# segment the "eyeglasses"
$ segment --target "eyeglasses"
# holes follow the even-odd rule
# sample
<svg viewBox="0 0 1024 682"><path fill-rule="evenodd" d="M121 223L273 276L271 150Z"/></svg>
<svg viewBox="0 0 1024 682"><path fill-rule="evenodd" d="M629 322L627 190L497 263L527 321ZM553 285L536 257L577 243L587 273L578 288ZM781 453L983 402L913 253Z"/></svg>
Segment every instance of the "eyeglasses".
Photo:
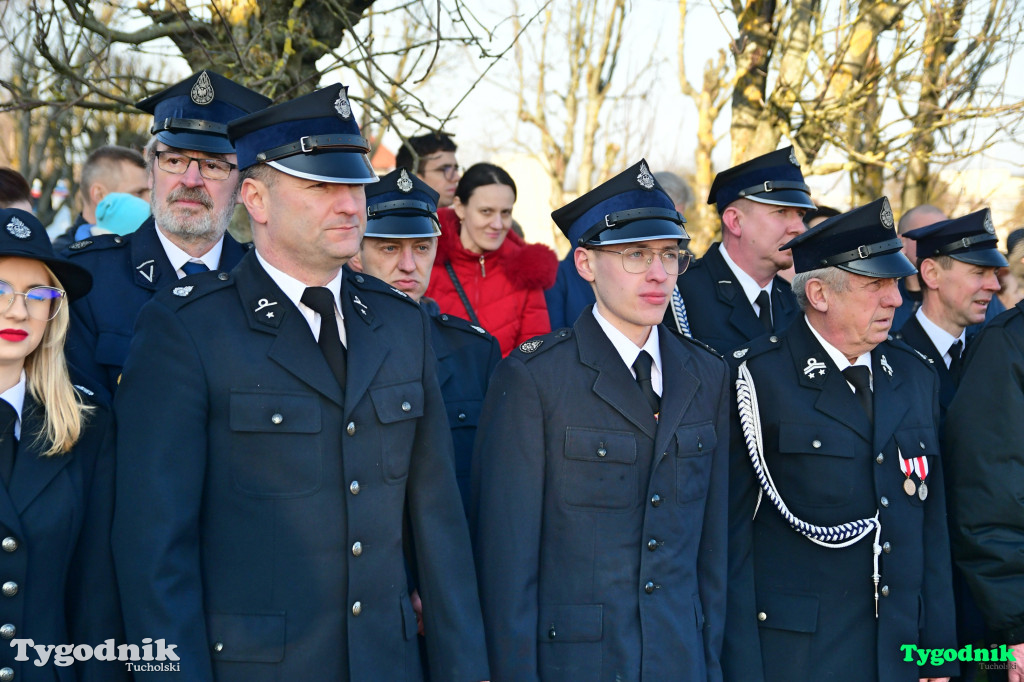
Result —
<svg viewBox="0 0 1024 682"><path fill-rule="evenodd" d="M193 157L182 153L167 150L155 151L158 167L165 172L178 175L185 174L190 166L191 162L195 161L202 177L209 180L226 180L237 166L222 159Z"/></svg>
<svg viewBox="0 0 1024 682"><path fill-rule="evenodd" d="M688 251L681 251L674 249L668 249L657 251L651 248L639 247L631 247L621 251L591 247L593 250L617 254L621 256L623 268L630 274L642 274L647 272L656 258L660 261L667 275L677 275L685 272L691 262L692 254Z"/></svg>
<svg viewBox="0 0 1024 682"><path fill-rule="evenodd" d="M32 287L27 292L17 292L10 283L0 280L0 314L6 313L12 306L16 296L24 296L25 304L29 316L35 319L45 321L52 320L58 313L65 296L65 291L53 287L45 286Z"/></svg>
<svg viewBox="0 0 1024 682"><path fill-rule="evenodd" d="M460 166L451 164L443 165L439 167L425 170L424 172L441 172L444 176L446 180L454 180L458 176L461 171Z"/></svg>

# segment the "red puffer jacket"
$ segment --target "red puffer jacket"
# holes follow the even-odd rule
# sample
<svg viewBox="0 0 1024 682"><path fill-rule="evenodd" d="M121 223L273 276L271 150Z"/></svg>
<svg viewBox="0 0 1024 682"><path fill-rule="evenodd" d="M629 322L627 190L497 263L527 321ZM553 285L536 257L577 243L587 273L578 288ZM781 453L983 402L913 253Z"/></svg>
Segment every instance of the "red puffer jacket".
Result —
<svg viewBox="0 0 1024 682"><path fill-rule="evenodd" d="M452 209L442 208L437 211L443 232L438 239L438 249L426 295L437 302L442 312L470 319L446 269L446 264L451 264L481 325L499 341L503 357L531 337L549 332L550 326L543 290L553 285L556 277L558 261L556 254L543 244L527 244L511 230L498 250L480 255L465 249L460 242L460 221Z"/></svg>

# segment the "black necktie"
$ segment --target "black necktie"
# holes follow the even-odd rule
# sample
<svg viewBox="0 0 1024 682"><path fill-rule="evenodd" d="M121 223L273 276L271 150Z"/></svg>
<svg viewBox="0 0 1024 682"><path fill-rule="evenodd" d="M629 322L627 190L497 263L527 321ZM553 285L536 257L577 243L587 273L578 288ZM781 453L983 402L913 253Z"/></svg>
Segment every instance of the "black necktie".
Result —
<svg viewBox="0 0 1024 682"><path fill-rule="evenodd" d="M841 371L848 382L854 386L855 390L855 394L870 420L873 420L873 413L872 394L870 386L870 371L867 367L861 366L851 366Z"/></svg>
<svg viewBox="0 0 1024 682"><path fill-rule="evenodd" d="M340 386L344 387L346 378L346 353L340 339L335 311L335 300L331 291L324 287L307 287L301 298L301 302L320 315L321 321L318 344L329 366L337 379Z"/></svg>
<svg viewBox="0 0 1024 682"><path fill-rule="evenodd" d="M17 418L17 414L14 408L4 400L0 400L0 476L5 487L9 485L14 463L17 446L14 429Z"/></svg>
<svg viewBox="0 0 1024 682"><path fill-rule="evenodd" d="M655 415L660 411L660 399L653 387L652 380L652 374L653 358L645 351L641 351L634 362L632 366L636 374L636 380L641 390Z"/></svg>
<svg viewBox="0 0 1024 682"><path fill-rule="evenodd" d="M182 265L181 270L187 275L191 275L203 272L208 272L209 268L202 262L197 262L189 261Z"/></svg>
<svg viewBox="0 0 1024 682"><path fill-rule="evenodd" d="M759 307L759 312L758 317L762 324L765 331L769 333L773 331L773 327L769 294L766 290L762 290L755 299L755 301Z"/></svg>
<svg viewBox="0 0 1024 682"><path fill-rule="evenodd" d="M960 377L963 342L958 339L950 346L948 352L951 359L949 367L949 371L954 381L954 385L958 384Z"/></svg>

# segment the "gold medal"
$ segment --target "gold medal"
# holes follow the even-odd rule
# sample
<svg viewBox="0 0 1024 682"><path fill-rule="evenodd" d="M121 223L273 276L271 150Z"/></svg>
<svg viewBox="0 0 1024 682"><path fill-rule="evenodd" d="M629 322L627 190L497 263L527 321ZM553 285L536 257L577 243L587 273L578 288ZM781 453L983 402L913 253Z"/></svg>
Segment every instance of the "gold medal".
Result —
<svg viewBox="0 0 1024 682"><path fill-rule="evenodd" d="M908 496L913 496L917 491L918 493L917 487L912 479L909 477L905 479L903 484L903 488L905 492ZM928 494L925 491L924 495ZM920 499L924 499L923 497Z"/></svg>
<svg viewBox="0 0 1024 682"><path fill-rule="evenodd" d="M918 496L921 501L923 501L927 498L928 494L928 488L925 482L923 480L918 487Z"/></svg>

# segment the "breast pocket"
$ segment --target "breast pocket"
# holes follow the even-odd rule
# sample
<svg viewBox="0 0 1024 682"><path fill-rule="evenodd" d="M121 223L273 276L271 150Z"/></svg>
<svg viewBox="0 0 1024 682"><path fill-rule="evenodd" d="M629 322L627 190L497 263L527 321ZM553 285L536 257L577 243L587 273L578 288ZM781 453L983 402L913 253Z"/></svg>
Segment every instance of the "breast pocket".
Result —
<svg viewBox="0 0 1024 682"><path fill-rule="evenodd" d="M938 463L940 452L939 442L934 429L926 427L900 429L894 433L894 438L898 447L900 455L909 462L913 459L924 456L927 463L929 474ZM918 495L910 495L909 500L912 506L922 506L928 500L921 500ZM916 473L912 479L917 483L921 483ZM926 476L925 480L926 485L930 485L931 481Z"/></svg>
<svg viewBox="0 0 1024 682"><path fill-rule="evenodd" d="M316 398L309 394L247 391L233 391L230 397L230 426L233 433L231 469L235 487L241 492L252 496L282 498L311 495L320 489L322 479L321 424L320 407Z"/></svg>
<svg viewBox="0 0 1024 682"><path fill-rule="evenodd" d="M830 507L848 505L854 493L856 466L855 454L857 446L854 435L838 430L835 423L822 425L781 422L779 426L778 461L768 458L769 469L784 501L810 507Z"/></svg>
<svg viewBox="0 0 1024 682"><path fill-rule="evenodd" d="M417 381L383 386L371 387L368 391L378 419L382 425L380 451L381 469L386 482L393 483L405 480L408 475L411 448L418 420L424 413L424 396L422 383Z"/></svg>
<svg viewBox="0 0 1024 682"><path fill-rule="evenodd" d="M562 499L567 505L594 510L618 510L630 508L638 498L638 477L636 468L637 448L635 437L631 432L625 432L569 427L566 431L566 439L561 478Z"/></svg>
<svg viewBox="0 0 1024 682"><path fill-rule="evenodd" d="M711 467L712 455L717 444L717 438L713 423L709 421L704 423L679 427L676 432L677 451L676 464L676 482L677 504L704 498L707 492Z"/></svg>

